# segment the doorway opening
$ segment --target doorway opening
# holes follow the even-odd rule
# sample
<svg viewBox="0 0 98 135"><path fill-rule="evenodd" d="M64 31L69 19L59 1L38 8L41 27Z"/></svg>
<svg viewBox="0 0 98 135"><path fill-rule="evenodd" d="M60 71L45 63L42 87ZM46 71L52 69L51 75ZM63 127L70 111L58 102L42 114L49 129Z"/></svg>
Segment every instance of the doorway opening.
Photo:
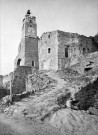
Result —
<svg viewBox="0 0 98 135"><path fill-rule="evenodd" d="M51 48L48 48L48 53L52 52L51 51Z"/></svg>
<svg viewBox="0 0 98 135"><path fill-rule="evenodd" d="M65 50L65 57L68 57L68 47L66 47Z"/></svg>
<svg viewBox="0 0 98 135"><path fill-rule="evenodd" d="M21 64L21 59L18 59L17 63L17 67L19 67Z"/></svg>
<svg viewBox="0 0 98 135"><path fill-rule="evenodd" d="M32 61L32 65L34 68L35 63L34 65L34 61Z"/></svg>

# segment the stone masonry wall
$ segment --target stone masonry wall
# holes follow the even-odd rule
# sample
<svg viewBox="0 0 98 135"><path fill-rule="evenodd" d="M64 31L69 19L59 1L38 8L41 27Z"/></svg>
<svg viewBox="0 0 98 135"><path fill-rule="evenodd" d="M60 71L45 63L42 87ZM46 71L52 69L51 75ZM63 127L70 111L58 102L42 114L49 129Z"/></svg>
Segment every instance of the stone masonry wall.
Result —
<svg viewBox="0 0 98 135"><path fill-rule="evenodd" d="M95 47L94 47L92 39L88 37L85 37L85 36L74 33L70 33L61 31L58 31L58 43L59 41L58 48L58 65L59 69L65 68L75 64L78 63L78 58L81 57L81 56L92 52L95 51ZM68 57L65 56L65 48L68 48Z"/></svg>
<svg viewBox="0 0 98 135"><path fill-rule="evenodd" d="M79 41L78 40L78 35L76 34L66 32L60 31L58 31L58 43L59 41L58 48L58 63L59 69L62 69L63 67L63 69L67 67L69 67L70 63L70 59L72 54L75 55L79 55L80 51L79 53L78 44ZM65 49L67 49L68 47L68 55L66 58L65 53Z"/></svg>
<svg viewBox="0 0 98 135"><path fill-rule="evenodd" d="M6 89L10 89L10 82L13 75L13 72L12 72L7 75L3 76L3 87L8 88Z"/></svg>
<svg viewBox="0 0 98 135"><path fill-rule="evenodd" d="M17 68L19 66L32 66L33 68L37 68L37 69L39 68L39 64L38 59L39 61L38 54L38 42L39 38L37 36L37 30L36 17L32 16L27 10L27 12L24 19L23 20L22 32L21 41L18 48L18 54L16 58L14 63L14 67Z"/></svg>
<svg viewBox="0 0 98 135"><path fill-rule="evenodd" d="M17 68L12 72L8 75L5 75L3 78L3 87L4 87L9 90L10 88L10 82L12 79L12 93L14 94L18 94L23 92L26 91L26 84L25 80L28 75L31 74L32 74L32 68L30 67L25 66L21 66Z"/></svg>
<svg viewBox="0 0 98 135"><path fill-rule="evenodd" d="M25 39L25 45L26 43L25 48L25 65L28 66L32 66L32 61L34 61L34 66L37 70L39 68L39 64L38 51L38 38L29 37Z"/></svg>
<svg viewBox="0 0 98 135"><path fill-rule="evenodd" d="M17 63L19 59L21 60L20 65L20 66L24 66L25 64L25 39L22 39L19 45L18 50L18 54L14 62L14 68L17 68Z"/></svg>
<svg viewBox="0 0 98 135"><path fill-rule="evenodd" d="M92 70L96 68L98 68L98 52L97 51L92 53L91 53L83 55L83 56L79 58L79 60L77 64L71 66L70 68L71 68L76 71L77 71L81 74L85 73L87 71L91 70L92 68Z"/></svg>
<svg viewBox="0 0 98 135"><path fill-rule="evenodd" d="M75 64L78 63L80 57L81 58L83 55L94 52L95 51L95 47L92 41L93 40L88 37L86 37L82 35L78 35L78 44L72 48L75 50L72 52L71 53L70 62L70 66Z"/></svg>
<svg viewBox="0 0 98 135"><path fill-rule="evenodd" d="M0 86L3 86L3 77L4 76L0 75Z"/></svg>
<svg viewBox="0 0 98 135"><path fill-rule="evenodd" d="M39 69L42 70L51 70L58 69L58 46L57 35L57 31L52 31L54 32L49 32L45 33L42 35L38 44L39 54Z"/></svg>
<svg viewBox="0 0 98 135"><path fill-rule="evenodd" d="M12 84L12 93L14 94L18 94L23 92L26 91L26 77L30 74L32 73L32 68L31 67L21 66L22 67L17 67L19 68L15 69L14 74L14 76Z"/></svg>
<svg viewBox="0 0 98 135"><path fill-rule="evenodd" d="M33 70L31 75L28 75L26 79L26 90L28 91L32 91L36 92L42 90L43 90L44 93L44 89L49 89L52 87L50 86L54 86L52 85L58 83L52 78L47 75L44 71L34 70Z"/></svg>
<svg viewBox="0 0 98 135"><path fill-rule="evenodd" d="M24 40L23 38L19 46L18 50L18 54L15 60L14 67L17 68L17 66L18 68L17 63L20 58L21 62L20 60L20 66L32 66L32 61L34 61L34 67L38 69L39 68L38 55L38 38L28 37L27 36Z"/></svg>

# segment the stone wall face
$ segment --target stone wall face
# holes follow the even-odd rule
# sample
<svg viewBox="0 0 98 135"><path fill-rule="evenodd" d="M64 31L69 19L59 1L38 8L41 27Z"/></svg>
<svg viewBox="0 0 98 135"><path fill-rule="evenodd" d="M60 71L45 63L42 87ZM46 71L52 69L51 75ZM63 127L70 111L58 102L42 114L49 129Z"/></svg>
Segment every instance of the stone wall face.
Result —
<svg viewBox="0 0 98 135"><path fill-rule="evenodd" d="M14 62L14 68L17 68L18 67L17 62L18 64L18 60L20 60L20 62L19 66L25 66L25 39L22 39L19 45L18 50L18 54Z"/></svg>
<svg viewBox="0 0 98 135"><path fill-rule="evenodd" d="M25 65L28 66L32 66L33 67L32 63L34 60L34 66L37 70L39 67L39 63L38 50L38 38L34 38L28 37L30 38L26 38L25 43L26 44L25 47Z"/></svg>
<svg viewBox="0 0 98 135"><path fill-rule="evenodd" d="M28 15L28 12L25 16L24 20L23 18L22 34L21 41L18 48L18 54L15 60L14 67L17 68L19 66L30 66L34 68L38 68L37 69L39 68L39 63L38 59L39 61L38 54L38 40L39 40L37 36L37 30L36 17L30 15L30 12Z"/></svg>
<svg viewBox="0 0 98 135"><path fill-rule="evenodd" d="M86 54L79 58L79 63L75 64L77 65L73 65L69 68L71 68L76 71L77 71L81 74L85 73L87 71L91 70L92 68L92 70L96 68L98 68L98 52L92 52L94 53L90 53Z"/></svg>
<svg viewBox="0 0 98 135"><path fill-rule="evenodd" d="M32 61L34 61L34 66L33 67L38 69L39 68L38 55L38 38L29 37L25 37L25 39L22 39L22 40L19 46L18 50L18 54L15 60L15 65L14 63L15 66L13 67L17 68L18 67L17 62L18 64L18 60L20 60L20 62L19 66L32 66Z"/></svg>
<svg viewBox="0 0 98 135"><path fill-rule="evenodd" d="M5 75L3 78L3 87L7 88L5 89L10 89L10 82L12 79L12 93L14 94L18 94L23 92L26 91L26 77L30 74L32 74L32 67L25 66L21 66L17 68L12 72L8 75Z"/></svg>
<svg viewBox="0 0 98 135"><path fill-rule="evenodd" d="M31 19L26 22L25 23L25 36L28 37L35 37L36 39L37 35L37 27L36 23L29 23L29 22ZM31 21L33 22L33 20Z"/></svg>
<svg viewBox="0 0 98 135"><path fill-rule="evenodd" d="M77 37L78 41L78 43L74 46L73 47L74 51L71 52L70 62L70 66L75 64L79 62L79 58L86 54L90 53L95 51L95 47L94 47L92 39L88 38L90 37L81 36L83 35L78 35L78 39Z"/></svg>
<svg viewBox="0 0 98 135"><path fill-rule="evenodd" d="M92 52L95 51L95 50L92 39L88 38L90 37L84 37L86 36L79 35L75 33L71 33L60 31L58 31L58 43L59 41L58 48L58 67L59 69L63 69L70 66L75 64L78 63L78 58L81 57L81 56ZM68 53L67 55L65 54Z"/></svg>
<svg viewBox="0 0 98 135"><path fill-rule="evenodd" d="M79 41L78 36L78 34L68 33L69 32L58 31L58 43L59 41L58 48L58 61L59 69L63 69L70 66L71 59L72 55L74 58L74 62L76 62L76 56L77 58L80 54L80 51L78 45Z"/></svg>
<svg viewBox="0 0 98 135"><path fill-rule="evenodd" d="M34 70L33 70L31 75L28 75L26 79L26 90L28 91L32 91L33 92L34 91L35 92L46 89L49 88L47 89L51 88L51 84L54 85L52 84L57 84L56 80L55 80L47 75L44 71Z"/></svg>
<svg viewBox="0 0 98 135"><path fill-rule="evenodd" d="M58 46L57 35L57 31L52 31L54 32L49 32L45 33L42 35L38 44L39 58L39 69L42 70L57 70L58 68Z"/></svg>
<svg viewBox="0 0 98 135"><path fill-rule="evenodd" d="M12 78L13 74L13 72L12 72L7 75L3 76L3 87L8 88L6 89L10 89L10 82Z"/></svg>
<svg viewBox="0 0 98 135"><path fill-rule="evenodd" d="M3 86L3 77L4 76L0 75L0 86Z"/></svg>
<svg viewBox="0 0 98 135"><path fill-rule="evenodd" d="M32 68L30 67L25 66L21 66L16 69L15 70L13 73L14 79L13 77L12 86L12 93L14 94L18 94L23 92L26 91L26 78L28 75L32 73Z"/></svg>
<svg viewBox="0 0 98 135"><path fill-rule="evenodd" d="M82 36L84 35L79 35L79 48L82 52L84 54L90 53L94 51L94 47L92 39L91 39L88 37Z"/></svg>

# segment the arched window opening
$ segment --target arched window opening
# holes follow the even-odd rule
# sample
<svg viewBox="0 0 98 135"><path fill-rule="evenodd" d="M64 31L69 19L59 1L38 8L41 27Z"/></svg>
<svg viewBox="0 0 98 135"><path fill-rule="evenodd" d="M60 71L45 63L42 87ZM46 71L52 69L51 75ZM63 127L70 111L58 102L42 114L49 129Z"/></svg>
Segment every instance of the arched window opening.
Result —
<svg viewBox="0 0 98 135"><path fill-rule="evenodd" d="M65 57L68 57L68 47L66 47L65 50Z"/></svg>
<svg viewBox="0 0 98 135"><path fill-rule="evenodd" d="M48 48L48 53L52 52L51 51L51 48Z"/></svg>
<svg viewBox="0 0 98 135"><path fill-rule="evenodd" d="M35 65L33 60L32 62L32 66L34 66Z"/></svg>
<svg viewBox="0 0 98 135"><path fill-rule="evenodd" d="M83 54L87 53L86 52L86 49L84 47L83 49Z"/></svg>
<svg viewBox="0 0 98 135"><path fill-rule="evenodd" d="M17 63L17 67L19 67L21 62L21 59L18 59Z"/></svg>
<svg viewBox="0 0 98 135"><path fill-rule="evenodd" d="M48 38L50 38L50 35L48 35Z"/></svg>

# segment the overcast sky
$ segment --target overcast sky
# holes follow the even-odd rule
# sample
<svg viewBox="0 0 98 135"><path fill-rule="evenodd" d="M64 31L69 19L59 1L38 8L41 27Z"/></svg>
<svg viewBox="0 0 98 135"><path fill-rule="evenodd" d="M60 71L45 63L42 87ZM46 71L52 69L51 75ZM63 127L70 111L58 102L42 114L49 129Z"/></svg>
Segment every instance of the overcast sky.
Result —
<svg viewBox="0 0 98 135"><path fill-rule="evenodd" d="M24 17L28 9L30 9L32 13L35 17L36 15L38 36L40 37L43 32L50 31L58 29L66 32L70 32L82 34L88 36L94 36L98 31L98 0L0 0L0 29L0 36L1 34L0 43L0 74L4 75L14 70L14 60L18 53L18 46L21 38L22 20Z"/></svg>

